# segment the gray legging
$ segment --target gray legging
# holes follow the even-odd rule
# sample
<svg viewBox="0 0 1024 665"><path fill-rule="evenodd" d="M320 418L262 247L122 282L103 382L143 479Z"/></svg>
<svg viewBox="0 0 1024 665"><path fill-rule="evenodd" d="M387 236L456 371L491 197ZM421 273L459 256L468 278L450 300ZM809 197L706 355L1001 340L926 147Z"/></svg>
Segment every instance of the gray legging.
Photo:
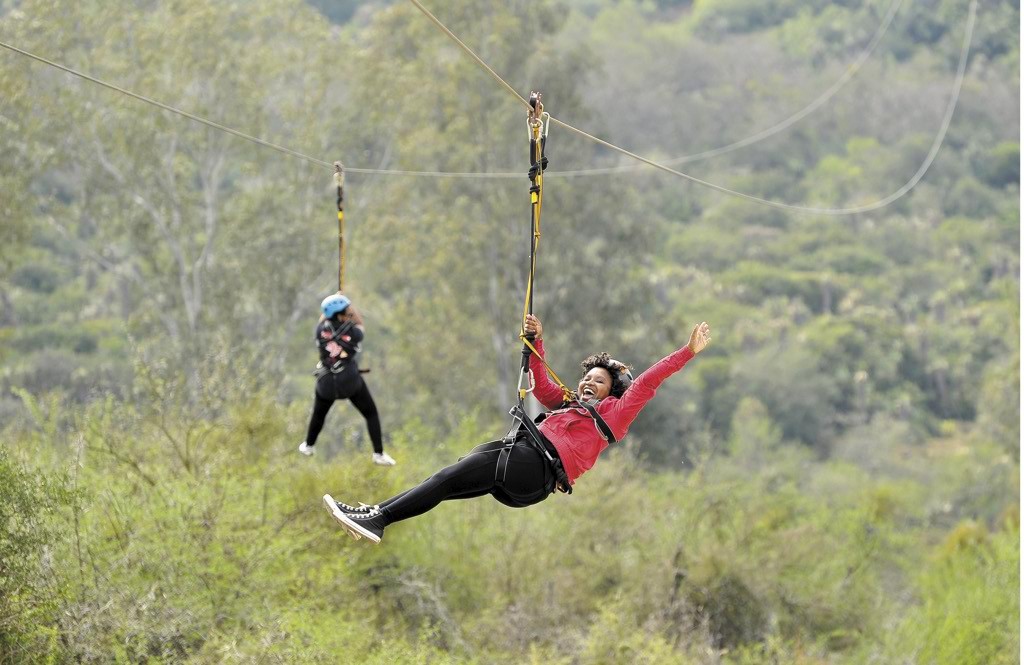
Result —
<svg viewBox="0 0 1024 665"><path fill-rule="evenodd" d="M326 416L334 402L340 399L348 399L365 419L374 452L383 453L381 425L375 404L368 387L358 372L358 368L354 364L338 374L328 373L318 379L313 408L308 428L306 440L307 445L314 446L324 424Z"/></svg>

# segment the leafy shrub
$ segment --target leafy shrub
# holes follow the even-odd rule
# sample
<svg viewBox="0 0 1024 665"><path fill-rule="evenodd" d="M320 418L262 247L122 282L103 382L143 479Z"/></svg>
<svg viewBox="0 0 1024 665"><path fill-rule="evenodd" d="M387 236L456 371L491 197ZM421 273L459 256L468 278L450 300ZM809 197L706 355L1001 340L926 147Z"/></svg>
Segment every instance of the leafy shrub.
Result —
<svg viewBox="0 0 1024 665"><path fill-rule="evenodd" d="M691 587L689 602L697 609L695 619L699 623L706 620L714 645L718 648L729 649L743 644L758 641L767 627L767 613L763 603L746 584L742 577L730 571L723 571L710 579L704 580Z"/></svg>
<svg viewBox="0 0 1024 665"><path fill-rule="evenodd" d="M27 289L39 294L51 294L60 286L62 277L57 270L44 263L31 263L21 266L15 270L11 280L14 285Z"/></svg>
<svg viewBox="0 0 1024 665"><path fill-rule="evenodd" d="M966 665L1006 665L1019 662L1019 524L1008 522L996 533L990 534L980 525L966 521L956 527L919 577L920 604L909 613L889 646L889 655L912 658L915 662Z"/></svg>
<svg viewBox="0 0 1024 665"><path fill-rule="evenodd" d="M1014 142L1003 142L986 151L975 159L974 169L977 176L980 180L991 187L1000 188L1020 183L1020 153L1019 144Z"/></svg>
<svg viewBox="0 0 1024 665"><path fill-rule="evenodd" d="M995 193L977 180L969 177L959 179L948 193L943 202L943 210L948 215L961 215L973 218L984 218L994 215L998 209Z"/></svg>
<svg viewBox="0 0 1024 665"><path fill-rule="evenodd" d="M57 650L57 616L65 589L63 577L54 570L53 547L63 536L60 527L60 510L65 504L74 508L74 494L70 492L64 479L59 477L52 478L26 468L13 459L5 447L0 447L0 572L0 662L43 662Z"/></svg>

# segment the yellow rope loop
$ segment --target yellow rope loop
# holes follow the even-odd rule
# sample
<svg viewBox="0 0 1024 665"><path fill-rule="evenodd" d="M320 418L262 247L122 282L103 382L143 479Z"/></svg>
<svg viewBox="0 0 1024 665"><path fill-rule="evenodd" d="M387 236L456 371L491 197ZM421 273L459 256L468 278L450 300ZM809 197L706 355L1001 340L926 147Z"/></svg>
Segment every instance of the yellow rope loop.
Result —
<svg viewBox="0 0 1024 665"><path fill-rule="evenodd" d="M559 387L563 394L563 401L570 401L576 397L575 392L568 388L560 379L544 358L535 347L527 338L525 332L519 336L521 340L541 362L544 366L546 370L553 380ZM524 396L523 390L520 390L521 396ZM532 391L533 387L532 387L528 392Z"/></svg>

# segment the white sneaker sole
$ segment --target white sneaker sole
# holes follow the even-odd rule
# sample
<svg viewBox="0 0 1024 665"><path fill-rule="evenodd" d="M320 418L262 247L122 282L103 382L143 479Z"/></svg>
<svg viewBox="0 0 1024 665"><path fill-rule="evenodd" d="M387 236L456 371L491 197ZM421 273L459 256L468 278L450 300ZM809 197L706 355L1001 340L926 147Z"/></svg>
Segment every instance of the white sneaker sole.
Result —
<svg viewBox="0 0 1024 665"><path fill-rule="evenodd" d="M364 537L375 543L380 543L381 539L378 535L366 529L350 518L337 508L329 494L324 495L324 501L335 520L339 522L350 534L357 538Z"/></svg>
<svg viewBox="0 0 1024 665"><path fill-rule="evenodd" d="M323 497L323 501L326 508L333 518L341 524L353 539L358 540L362 537L358 532L352 530L349 524L343 519L344 515L337 506L331 495L325 494Z"/></svg>

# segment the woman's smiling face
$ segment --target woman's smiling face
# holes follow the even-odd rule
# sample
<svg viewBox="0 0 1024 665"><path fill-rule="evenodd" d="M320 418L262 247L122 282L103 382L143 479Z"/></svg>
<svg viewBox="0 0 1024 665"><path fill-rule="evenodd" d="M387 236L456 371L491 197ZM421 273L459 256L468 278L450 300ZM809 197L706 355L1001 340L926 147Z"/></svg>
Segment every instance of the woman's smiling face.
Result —
<svg viewBox="0 0 1024 665"><path fill-rule="evenodd" d="M609 396L612 386L612 377L608 370L601 367L594 367L585 374L580 381L578 386L577 395L582 399L587 401L592 400L599 400Z"/></svg>

